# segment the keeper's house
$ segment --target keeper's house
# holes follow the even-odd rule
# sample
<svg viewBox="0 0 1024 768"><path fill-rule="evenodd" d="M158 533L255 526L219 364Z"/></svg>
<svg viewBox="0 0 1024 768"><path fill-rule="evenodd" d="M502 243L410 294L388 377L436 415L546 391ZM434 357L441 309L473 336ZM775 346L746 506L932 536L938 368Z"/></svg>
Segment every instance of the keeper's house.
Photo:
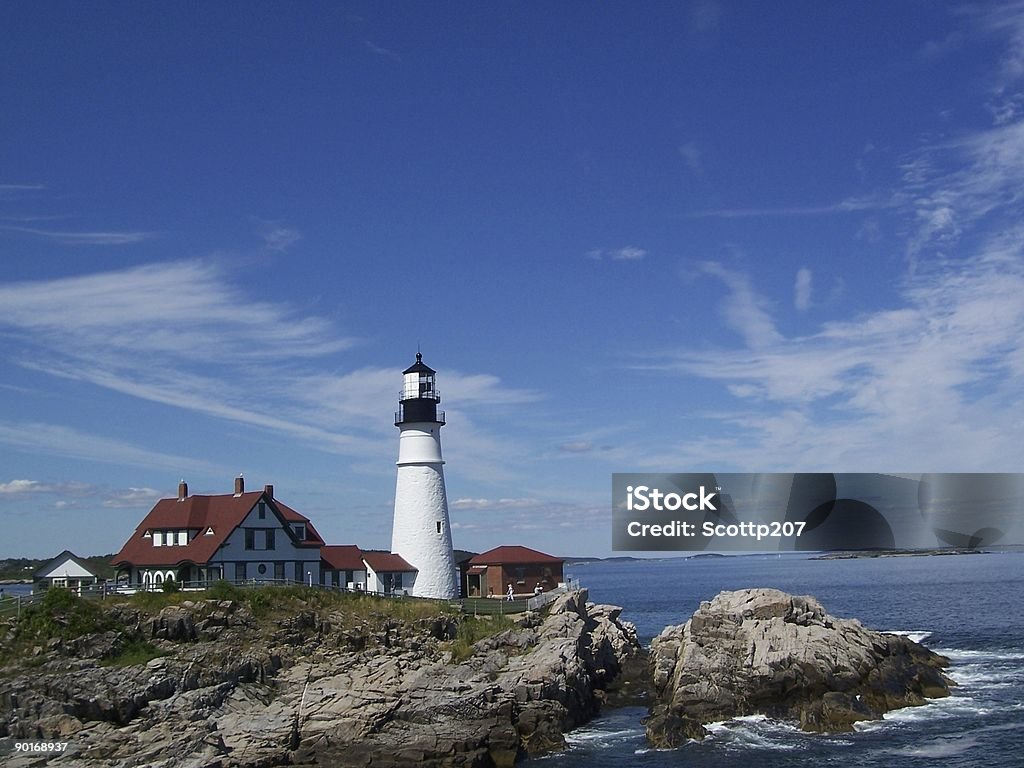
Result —
<svg viewBox="0 0 1024 768"><path fill-rule="evenodd" d="M113 560L118 584L149 589L168 580L204 583L221 579L238 582L254 579L321 583L321 552L324 542L308 519L274 498L273 486L267 484L262 491L245 492L243 477L237 477L233 494L189 496L186 482L179 483L178 498L161 499L147 515Z"/></svg>

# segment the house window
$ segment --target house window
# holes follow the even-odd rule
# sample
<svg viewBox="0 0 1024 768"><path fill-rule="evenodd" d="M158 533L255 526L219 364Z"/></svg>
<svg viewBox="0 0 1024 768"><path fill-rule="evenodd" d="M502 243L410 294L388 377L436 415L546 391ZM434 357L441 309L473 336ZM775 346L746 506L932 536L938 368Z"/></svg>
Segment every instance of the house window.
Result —
<svg viewBox="0 0 1024 768"><path fill-rule="evenodd" d="M205 532L204 535L208 536L213 535L214 535L214 531L212 527L208 527Z"/></svg>
<svg viewBox="0 0 1024 768"><path fill-rule="evenodd" d="M257 568L258 574L262 576L266 574L267 570L267 569L266 565L261 563Z"/></svg>
<svg viewBox="0 0 1024 768"><path fill-rule="evenodd" d="M347 585L354 582L354 572L351 570L345 570L345 585L347 588Z"/></svg>
<svg viewBox="0 0 1024 768"><path fill-rule="evenodd" d="M246 563L235 563L235 580L240 582L246 579Z"/></svg>
<svg viewBox="0 0 1024 768"><path fill-rule="evenodd" d="M399 590L403 588L403 582L402 580L403 574L399 572L394 574L393 587L395 590Z"/></svg>
<svg viewBox="0 0 1024 768"><path fill-rule="evenodd" d="M183 546L187 545L188 541L188 534L187 530L183 530L178 532L178 545Z"/></svg>
<svg viewBox="0 0 1024 768"><path fill-rule="evenodd" d="M303 566L302 562L297 561L293 563L293 575L294 581L299 582L304 582Z"/></svg>
<svg viewBox="0 0 1024 768"><path fill-rule="evenodd" d="M436 521L436 531L438 534L442 533L442 522L440 521Z"/></svg>
<svg viewBox="0 0 1024 768"><path fill-rule="evenodd" d="M266 529L266 550L275 550L275 529Z"/></svg>
<svg viewBox="0 0 1024 768"><path fill-rule="evenodd" d="M154 547L158 547L163 545L163 531L157 531L153 533L152 539Z"/></svg>
<svg viewBox="0 0 1024 768"><path fill-rule="evenodd" d="M274 577L276 580L283 581L285 578L285 565L283 561L279 561L274 563Z"/></svg>
<svg viewBox="0 0 1024 768"><path fill-rule="evenodd" d="M258 505L258 516L260 520L265 519L266 515L266 506L265 502L261 501Z"/></svg>
<svg viewBox="0 0 1024 768"><path fill-rule="evenodd" d="M245 550L255 550L255 529L245 529Z"/></svg>
<svg viewBox="0 0 1024 768"><path fill-rule="evenodd" d="M294 531L296 538L300 541L305 541L306 537L306 530L305 525L302 524L294 526Z"/></svg>

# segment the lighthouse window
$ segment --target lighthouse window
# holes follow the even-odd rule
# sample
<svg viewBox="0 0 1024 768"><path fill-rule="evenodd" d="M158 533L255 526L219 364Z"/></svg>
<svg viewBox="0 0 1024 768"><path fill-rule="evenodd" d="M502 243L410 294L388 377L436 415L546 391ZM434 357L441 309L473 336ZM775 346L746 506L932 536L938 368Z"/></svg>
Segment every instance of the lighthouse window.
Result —
<svg viewBox="0 0 1024 768"><path fill-rule="evenodd" d="M439 535L442 531L442 522L440 521L436 521L436 531Z"/></svg>

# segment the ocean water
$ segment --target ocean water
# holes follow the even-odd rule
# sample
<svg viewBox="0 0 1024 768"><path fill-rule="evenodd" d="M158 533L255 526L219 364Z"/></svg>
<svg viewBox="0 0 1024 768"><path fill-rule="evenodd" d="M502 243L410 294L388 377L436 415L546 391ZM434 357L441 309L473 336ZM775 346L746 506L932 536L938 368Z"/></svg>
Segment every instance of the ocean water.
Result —
<svg viewBox="0 0 1024 768"><path fill-rule="evenodd" d="M755 763L759 768L778 766L925 766L1019 768L1024 760L1024 552L979 555L816 561L800 554L639 562L608 562L571 566L568 571L590 589L590 600L624 606L624 618L634 621L645 645L667 625L685 621L701 603L722 590L772 586L792 593L815 595L832 615L859 619L870 628L906 633L952 659L949 674L958 684L953 696L919 707L890 712L882 721L861 725L855 733L832 735L806 734L788 724L756 716L710 725L711 737L671 750L651 750L645 743L641 721L647 710L635 707L607 711L590 724L569 734L567 752L531 761L546 768L619 766L721 768Z"/></svg>

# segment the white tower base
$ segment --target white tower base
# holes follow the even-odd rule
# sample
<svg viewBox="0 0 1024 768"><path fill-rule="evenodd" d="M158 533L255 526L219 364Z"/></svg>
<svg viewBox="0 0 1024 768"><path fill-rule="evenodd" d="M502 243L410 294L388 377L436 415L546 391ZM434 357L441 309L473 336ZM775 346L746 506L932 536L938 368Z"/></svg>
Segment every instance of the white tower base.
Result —
<svg viewBox="0 0 1024 768"><path fill-rule="evenodd" d="M413 589L413 596L454 600L459 594L455 568L442 464L399 464L398 468L395 502L392 544L391 549L418 570Z"/></svg>

